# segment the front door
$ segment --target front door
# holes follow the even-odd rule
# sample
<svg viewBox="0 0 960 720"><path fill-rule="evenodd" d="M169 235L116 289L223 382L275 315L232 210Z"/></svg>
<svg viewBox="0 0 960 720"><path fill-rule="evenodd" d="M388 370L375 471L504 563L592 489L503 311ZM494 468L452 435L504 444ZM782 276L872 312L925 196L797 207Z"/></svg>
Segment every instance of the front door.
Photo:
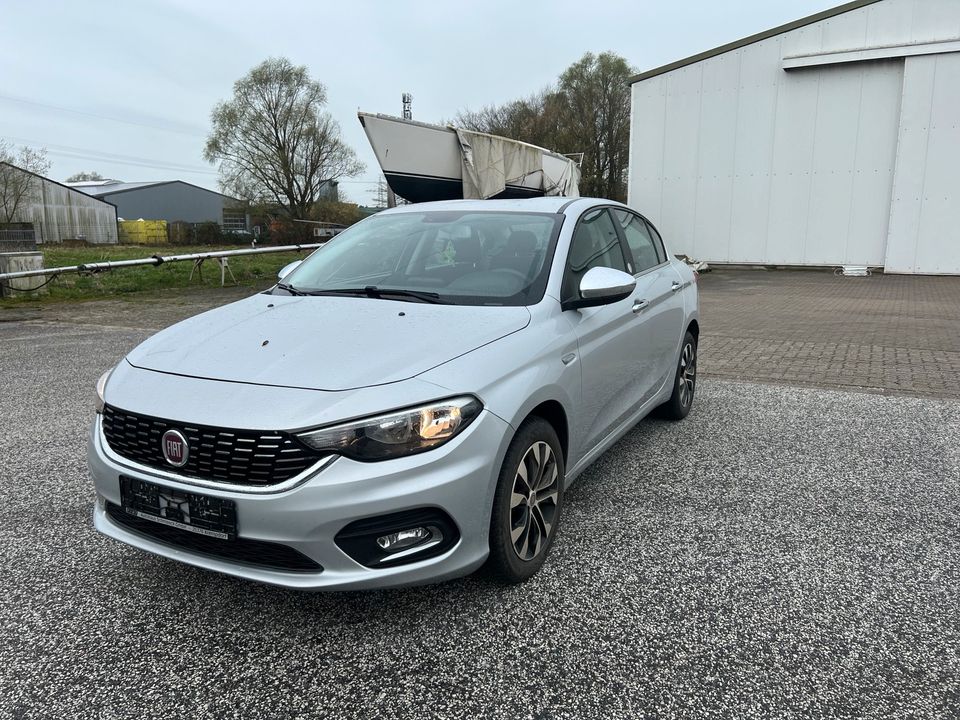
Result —
<svg viewBox="0 0 960 720"><path fill-rule="evenodd" d="M642 305L642 288L639 284L637 289L629 298L607 305L568 311L578 337L582 382L582 399L575 436L577 457L590 450L635 411L654 381L654 357L646 324L643 320L645 309ZM608 208L589 210L579 220L570 246L562 290L563 300L578 298L579 281L592 267L608 267L630 273L634 271Z"/></svg>

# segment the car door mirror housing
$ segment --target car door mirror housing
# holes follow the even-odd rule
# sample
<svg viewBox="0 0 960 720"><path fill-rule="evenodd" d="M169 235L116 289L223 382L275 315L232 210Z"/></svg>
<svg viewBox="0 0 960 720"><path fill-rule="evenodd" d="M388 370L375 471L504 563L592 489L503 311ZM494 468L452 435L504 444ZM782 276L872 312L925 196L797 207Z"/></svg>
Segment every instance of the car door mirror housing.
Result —
<svg viewBox="0 0 960 720"><path fill-rule="evenodd" d="M284 266L278 273L278 280L282 280L299 266L303 261L301 260L296 260Z"/></svg>
<svg viewBox="0 0 960 720"><path fill-rule="evenodd" d="M581 279L579 287L579 297L562 302L562 310L576 309L610 304L625 299L632 294L636 286L636 281L633 276L625 272L611 268L603 267L594 267L587 271Z"/></svg>

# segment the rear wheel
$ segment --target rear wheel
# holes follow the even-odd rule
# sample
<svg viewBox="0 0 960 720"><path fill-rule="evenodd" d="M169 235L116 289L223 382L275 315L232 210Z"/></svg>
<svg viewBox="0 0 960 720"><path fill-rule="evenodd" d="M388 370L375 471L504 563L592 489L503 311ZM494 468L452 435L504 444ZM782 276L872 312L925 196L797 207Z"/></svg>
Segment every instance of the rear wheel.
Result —
<svg viewBox="0 0 960 720"><path fill-rule="evenodd" d="M697 347L697 339L688 330L684 337L678 362L673 391L671 398L658 408L658 415L666 419L677 421L686 417L692 406L696 385Z"/></svg>
<svg viewBox="0 0 960 720"><path fill-rule="evenodd" d="M507 451L500 473L492 510L489 538L490 554L486 568L489 574L501 582L516 583L525 581L541 568L551 547L559 525L563 498L564 462L559 440L552 426L542 418L532 417L521 426Z"/></svg>

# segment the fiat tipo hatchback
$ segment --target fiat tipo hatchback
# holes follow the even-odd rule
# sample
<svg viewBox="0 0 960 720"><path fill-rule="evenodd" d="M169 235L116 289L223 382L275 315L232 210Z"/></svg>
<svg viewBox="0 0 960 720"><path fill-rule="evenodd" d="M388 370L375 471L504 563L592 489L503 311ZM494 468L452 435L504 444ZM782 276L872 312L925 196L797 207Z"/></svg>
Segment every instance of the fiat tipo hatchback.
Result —
<svg viewBox="0 0 960 720"><path fill-rule="evenodd" d="M624 205L596 199L541 198L528 200L458 201L412 205L380 213L346 230L301 263L283 269L280 282L270 290L178 323L144 342L97 382L97 412L89 442L89 463L96 487L95 526L109 537L169 558L257 581L305 589L371 588L435 581L469 573L483 565L504 582L524 581L542 567L560 528L565 489L587 466L650 411L681 420L691 408L696 386L698 298L695 272L673 258L651 222Z"/></svg>

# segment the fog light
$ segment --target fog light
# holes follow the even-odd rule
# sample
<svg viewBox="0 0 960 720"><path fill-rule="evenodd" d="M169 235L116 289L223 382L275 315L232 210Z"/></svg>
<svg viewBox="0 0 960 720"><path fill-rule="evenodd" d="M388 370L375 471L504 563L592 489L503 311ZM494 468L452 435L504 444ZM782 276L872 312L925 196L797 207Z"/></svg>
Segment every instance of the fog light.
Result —
<svg viewBox="0 0 960 720"><path fill-rule="evenodd" d="M433 534L429 528L425 527L416 527L378 537L376 541L380 548L388 553L394 553L414 546L432 537Z"/></svg>
<svg viewBox="0 0 960 720"><path fill-rule="evenodd" d="M461 538L458 528L450 516L438 508L418 508L355 520L339 531L335 538L336 545L353 560L369 568L385 568L432 559L451 550Z"/></svg>

